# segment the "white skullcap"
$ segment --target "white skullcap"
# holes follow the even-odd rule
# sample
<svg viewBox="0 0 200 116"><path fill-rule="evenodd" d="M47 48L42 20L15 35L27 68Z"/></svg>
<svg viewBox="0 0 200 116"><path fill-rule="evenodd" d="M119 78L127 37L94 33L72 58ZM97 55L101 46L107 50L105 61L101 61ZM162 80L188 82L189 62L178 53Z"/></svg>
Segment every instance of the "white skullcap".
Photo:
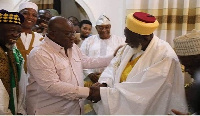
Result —
<svg viewBox="0 0 200 116"><path fill-rule="evenodd" d="M98 19L96 23L96 25L109 25L110 23L110 22L109 18L104 15L101 15Z"/></svg>
<svg viewBox="0 0 200 116"><path fill-rule="evenodd" d="M20 11L26 8L31 8L36 10L36 13L38 11L38 7L35 3L31 2L24 2L22 3L21 3L19 7L19 11Z"/></svg>
<svg viewBox="0 0 200 116"><path fill-rule="evenodd" d="M196 55L200 54L200 31L192 30L191 33L189 33L185 35L180 36L174 39L174 47L176 48L174 48L177 55L182 56Z"/></svg>

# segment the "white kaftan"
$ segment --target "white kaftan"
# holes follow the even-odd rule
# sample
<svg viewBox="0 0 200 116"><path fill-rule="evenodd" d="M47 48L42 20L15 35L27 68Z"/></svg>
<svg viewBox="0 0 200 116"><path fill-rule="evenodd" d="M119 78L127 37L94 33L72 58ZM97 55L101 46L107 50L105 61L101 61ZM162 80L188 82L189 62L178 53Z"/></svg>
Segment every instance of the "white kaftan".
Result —
<svg viewBox="0 0 200 116"><path fill-rule="evenodd" d="M9 105L9 95L6 89L3 84L1 78L0 80L0 102L1 100L0 105L0 115L12 115L12 114L9 108L8 109Z"/></svg>
<svg viewBox="0 0 200 116"><path fill-rule="evenodd" d="M144 115L166 115L171 112L171 109L175 109L183 112L187 112L187 108L185 96L184 85L184 80L178 58L174 51L168 43L154 36L147 48L142 55L130 72L125 82L120 83L120 78L122 73L128 62L134 53L134 49L127 45L119 50L116 57L112 60L110 64L104 71L101 76L99 80L100 83L107 83L108 87L100 87L101 100L95 104L95 110L97 114L110 115Z"/></svg>
<svg viewBox="0 0 200 116"><path fill-rule="evenodd" d="M19 91L20 93L19 98L19 102L18 107L20 108L19 111L23 114L27 114L25 113L27 112L22 109L26 109L25 102L26 91L26 87L28 84L28 79L29 75L30 74L26 73L25 74L24 65L21 66L23 66L21 74L21 78L19 84L19 89L20 87ZM26 51L27 49L28 51L29 47L33 47L37 46L42 42L40 41L42 37L43 39L43 36L36 32L33 32L33 34L25 34L25 32L22 32L20 38L21 40ZM34 41L32 46L30 46L31 41L33 38L34 36ZM20 52L22 52L21 50ZM28 54L27 55L28 57Z"/></svg>

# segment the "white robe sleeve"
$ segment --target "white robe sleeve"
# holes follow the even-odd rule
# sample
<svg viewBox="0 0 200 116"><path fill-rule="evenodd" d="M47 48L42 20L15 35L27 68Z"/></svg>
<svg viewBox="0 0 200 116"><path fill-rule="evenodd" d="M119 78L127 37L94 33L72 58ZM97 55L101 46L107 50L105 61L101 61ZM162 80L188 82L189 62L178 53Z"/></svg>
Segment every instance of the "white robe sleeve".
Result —
<svg viewBox="0 0 200 116"><path fill-rule="evenodd" d="M166 115L170 113L171 109L176 109L183 112L187 112L187 107L185 99L184 87L183 83L184 79L181 70L179 62L174 59L170 58L165 58L163 60L140 72L136 75L129 79L125 82L121 83L114 83L114 78L112 73L114 69L113 67L108 68L104 71L102 76L99 81L101 83L107 83L110 87L100 87L101 100L94 106L96 111L98 115L112 115L119 114L146 115L144 114L153 115Z"/></svg>
<svg viewBox="0 0 200 116"><path fill-rule="evenodd" d="M88 40L90 39L85 39L87 40L84 40L80 48L83 54L87 55L88 57L88 51L89 51L87 47L88 43ZM89 74L93 72L91 69L83 69L84 78L86 78Z"/></svg>
<svg viewBox="0 0 200 116"><path fill-rule="evenodd" d="M80 49L82 53L83 70L83 72L86 78L90 73L93 73L95 68L103 68L107 66L108 66L108 65L113 57L113 55L101 56L97 57L91 56L89 56L89 45L90 47L89 43L90 44L89 40L90 38L87 38L82 44ZM94 39L96 38L91 38L93 39Z"/></svg>
<svg viewBox="0 0 200 116"><path fill-rule="evenodd" d="M101 77L100 77L98 82L102 83L106 83L109 87L113 87L115 78L116 71L119 66L121 61L120 60L122 56L121 56L124 51L124 50L126 46L125 46L121 48L117 51L117 52L116 56L112 59L110 63L105 69L101 75Z"/></svg>
<svg viewBox="0 0 200 116"><path fill-rule="evenodd" d="M12 114L10 110L9 108L8 110L9 102L9 96L0 78L0 115L12 115Z"/></svg>

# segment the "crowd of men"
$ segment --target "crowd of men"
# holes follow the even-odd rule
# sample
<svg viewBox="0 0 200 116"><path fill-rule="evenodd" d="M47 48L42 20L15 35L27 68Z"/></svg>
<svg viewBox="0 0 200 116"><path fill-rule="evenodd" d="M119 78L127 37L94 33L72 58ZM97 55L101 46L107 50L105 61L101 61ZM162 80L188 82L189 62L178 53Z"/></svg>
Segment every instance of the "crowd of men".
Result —
<svg viewBox="0 0 200 116"><path fill-rule="evenodd" d="M178 37L174 39L174 49L165 41L153 34L160 24L153 15L142 12L136 12L128 14L126 18L126 25L124 31L125 38L111 34L111 20L106 15L102 15L97 19L95 27L98 33L93 36L91 32L93 24L88 20L83 20L79 22L78 19L72 16L67 18L60 16L52 16L50 11L46 10L38 10L38 6L34 3L30 2L25 2L19 5L19 12L11 12L4 10L0 10L0 115L60 115L79 115L83 114L104 115L152 115L183 114L193 113L200 114L199 105L200 85L199 81L200 55L200 32L195 30L188 34ZM195 79L194 83L187 89L184 88L184 77L181 68L181 64L185 66L185 70Z"/></svg>

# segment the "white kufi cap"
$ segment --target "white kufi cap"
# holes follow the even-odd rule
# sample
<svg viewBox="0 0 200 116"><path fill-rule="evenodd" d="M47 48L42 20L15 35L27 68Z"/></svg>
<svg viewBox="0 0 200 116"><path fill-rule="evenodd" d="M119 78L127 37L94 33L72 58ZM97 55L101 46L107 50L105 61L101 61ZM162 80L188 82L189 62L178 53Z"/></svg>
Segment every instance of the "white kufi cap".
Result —
<svg viewBox="0 0 200 116"><path fill-rule="evenodd" d="M110 22L109 18L104 15L101 15L98 19L96 23L96 25L109 25L110 23Z"/></svg>
<svg viewBox="0 0 200 116"><path fill-rule="evenodd" d="M191 33L189 33L185 35L180 36L174 39L174 47L175 51L178 56L185 56L196 55L200 54L200 31L192 30Z"/></svg>
<svg viewBox="0 0 200 116"><path fill-rule="evenodd" d="M20 11L26 8L31 8L36 10L36 13L38 11L38 7L35 3L31 2L24 2L22 3L21 3L19 7L19 11Z"/></svg>

